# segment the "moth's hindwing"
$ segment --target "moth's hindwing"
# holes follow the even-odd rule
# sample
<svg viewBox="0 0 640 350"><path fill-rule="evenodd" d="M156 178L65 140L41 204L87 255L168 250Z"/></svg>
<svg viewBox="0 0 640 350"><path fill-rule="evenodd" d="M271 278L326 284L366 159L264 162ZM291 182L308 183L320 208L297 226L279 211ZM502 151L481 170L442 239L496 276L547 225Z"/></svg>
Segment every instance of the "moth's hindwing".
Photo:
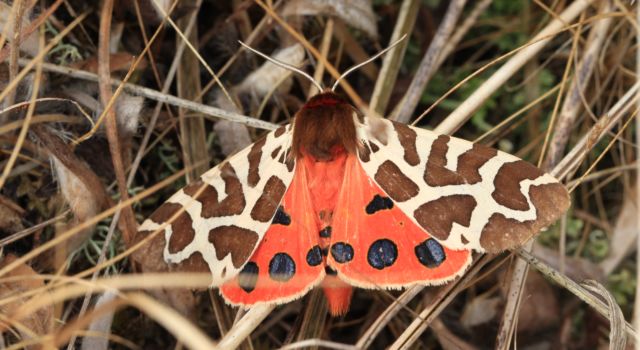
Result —
<svg viewBox="0 0 640 350"><path fill-rule="evenodd" d="M164 258L168 264L186 264L196 271L208 269L212 274L212 285L216 286L233 277L240 271L257 247L271 223L277 208L292 180L295 166L293 157L287 157L290 151L292 136L291 125L275 130L245 149L239 152L205 173L201 177L173 195L140 226L139 231L147 234L151 231L162 230L165 239Z"/></svg>
<svg viewBox="0 0 640 350"><path fill-rule="evenodd" d="M264 303L281 304L301 297L321 282L325 275L323 256L320 249L318 231L319 224L314 212L305 169L299 162L293 179L271 224L258 247L237 277L221 285L220 292L227 302L234 305L251 306Z"/></svg>
<svg viewBox="0 0 640 350"><path fill-rule="evenodd" d="M463 273L471 262L471 251L467 249L455 250L442 245L411 220L368 176L355 156L350 156L346 162L344 182L333 215L331 243L326 263L338 272L338 277L352 285L364 288L378 288L397 289L415 284L430 285L439 285L451 280Z"/></svg>
<svg viewBox="0 0 640 350"><path fill-rule="evenodd" d="M483 252L499 252L522 244L543 228L557 220L567 209L570 203L566 188L553 177L534 166L514 156L488 147L380 118L365 117L357 128L359 138L363 144L358 156L365 171L411 220L444 245L452 249L472 249Z"/></svg>

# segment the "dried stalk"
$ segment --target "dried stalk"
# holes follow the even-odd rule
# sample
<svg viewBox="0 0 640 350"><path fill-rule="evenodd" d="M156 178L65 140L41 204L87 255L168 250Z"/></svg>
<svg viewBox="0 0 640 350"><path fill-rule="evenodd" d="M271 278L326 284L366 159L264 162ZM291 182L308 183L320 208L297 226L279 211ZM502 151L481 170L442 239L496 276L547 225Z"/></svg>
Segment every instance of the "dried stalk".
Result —
<svg viewBox="0 0 640 350"><path fill-rule="evenodd" d="M437 64L443 48L451 36L455 26L467 0L451 0L449 4L447 11L429 47L422 60L408 89L401 102L399 103L391 114L390 119L398 121L402 123L408 123L419 101L428 82L438 68Z"/></svg>
<svg viewBox="0 0 640 350"><path fill-rule="evenodd" d="M448 134L452 133L460 127L466 120L470 118L474 111L478 108L498 89L506 83L506 81L543 48L569 23L590 6L594 0L576 0L560 14L557 18L553 20L530 41L525 48L521 50L512 57L490 77L470 96L459 106L441 123L433 131L443 134Z"/></svg>
<svg viewBox="0 0 640 350"><path fill-rule="evenodd" d="M129 83L124 83L120 80L116 79L111 79L110 83L114 86L118 86L122 85L124 90L132 94L140 96L177 107L184 108L216 118L241 123L251 127L268 130L275 130L278 125L224 110L219 108L213 107L187 100L152 89ZM57 65L48 63L43 63L43 70L66 75L74 78L97 82L99 80L96 74L82 70ZM18 61L21 65L25 65L30 61L22 59Z"/></svg>
<svg viewBox="0 0 640 350"><path fill-rule="evenodd" d="M510 348L514 333L515 333L521 299L525 286L529 265L523 260L516 260L510 276L509 284L507 294L507 298L502 316L500 325L496 340L496 349L502 349L506 350ZM545 135L545 140L540 157L541 161L544 156L544 150L557 114L564 89L570 73L574 57L577 51L577 46L579 41L581 30L574 30L573 44L565 68L560 86L560 90L556 99L550 119L548 131ZM520 248L524 251L531 252L533 245L533 239ZM547 171L549 169L542 169Z"/></svg>
<svg viewBox="0 0 640 350"><path fill-rule="evenodd" d="M376 81L370 102L370 108L379 114L384 115L403 60L409 40L408 37L393 50L385 55L378 79ZM403 35L412 33L414 27L420 3L420 0L403 0L396 22L393 33L389 42L392 43L400 39Z"/></svg>
<svg viewBox="0 0 640 350"><path fill-rule="evenodd" d="M219 349L236 349L245 339L249 337L251 333L271 312L276 307L273 305L259 305L251 308L240 321L236 323L232 329L223 337L217 345Z"/></svg>
<svg viewBox="0 0 640 350"><path fill-rule="evenodd" d="M577 65L576 73L573 78L559 115L555 132L552 140L549 145L548 156L545 163L545 168L551 168L557 164L560 159L568 141L570 134L581 107L585 90L588 86L594 68L597 61L597 56L601 54L601 49L607 34L612 18L605 16L613 10L611 4L608 0L600 11L604 18L596 23L589 34L584 52L580 56L580 61Z"/></svg>
<svg viewBox="0 0 640 350"><path fill-rule="evenodd" d="M127 186L132 186L138 168L146 151L149 141L154 130L162 108L165 103L157 103L154 109L135 157L132 163L127 182ZM177 48L175 56L165 78L161 91L162 94L167 94L171 87L181 60L183 54L186 47L186 41L181 41ZM163 28L163 22L158 27L153 35L146 45L145 50L149 49ZM184 31L185 35L189 36L195 25L197 16L192 16ZM168 13L171 14L178 2L174 2Z"/></svg>
<svg viewBox="0 0 640 350"><path fill-rule="evenodd" d="M551 279L559 285L566 289L586 303L604 317L614 322L612 313L607 305L587 291L580 285L574 281L540 261L528 252L521 249L517 251L518 256L527 262L531 266L535 268L546 277ZM625 331L630 336L638 343L640 339L636 330L630 324L625 322Z"/></svg>
<svg viewBox="0 0 640 350"><path fill-rule="evenodd" d="M125 166L123 162L115 110L107 107L109 101L113 99L110 82L110 41L111 19L113 7L113 0L105 0L102 7L100 23L98 57L98 74L100 78L99 85L101 103L105 106L106 120L106 132L115 173L121 200L126 202L129 197L126 182ZM134 237L136 230L136 223L132 207L123 207L121 227L123 240L128 245Z"/></svg>
<svg viewBox="0 0 640 350"><path fill-rule="evenodd" d="M209 158L206 140L204 119L202 115L194 115L188 118L186 117L187 111L183 108L178 109L179 121L179 128L184 165L191 168L193 164L201 164L186 174L187 182L191 182L209 169ZM183 53L177 72L177 89L178 97L189 100L193 100L200 95L201 87L199 63L197 55L190 51ZM187 28L190 23L194 22L201 4L203 0L190 0L182 2L187 6L195 7L190 18L182 18L178 20L178 26L176 30L181 31ZM198 47L198 32L197 27L193 27L188 36L183 34L181 36L183 41L190 47ZM180 47L182 43L175 44ZM227 92L223 87L222 91ZM215 78L215 73L211 71Z"/></svg>

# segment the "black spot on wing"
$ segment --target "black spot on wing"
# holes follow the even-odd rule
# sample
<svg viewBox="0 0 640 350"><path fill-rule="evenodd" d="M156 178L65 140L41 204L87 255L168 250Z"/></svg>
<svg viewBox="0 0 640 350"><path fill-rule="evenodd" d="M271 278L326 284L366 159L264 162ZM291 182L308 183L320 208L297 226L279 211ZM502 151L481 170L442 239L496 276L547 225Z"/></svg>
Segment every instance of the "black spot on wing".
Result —
<svg viewBox="0 0 640 350"><path fill-rule="evenodd" d="M248 293L252 292L255 288L258 279L259 269L258 265L254 262L248 262L241 271L238 276L238 284L244 291Z"/></svg>
<svg viewBox="0 0 640 350"><path fill-rule="evenodd" d="M328 275L334 276L337 275L337 271L329 266L326 266L325 269L325 273Z"/></svg>
<svg viewBox="0 0 640 350"><path fill-rule="evenodd" d="M292 258L288 254L284 253L277 253L271 260L269 264L269 274L271 279L281 282L285 282L289 280L294 276L296 269L295 263Z"/></svg>
<svg viewBox="0 0 640 350"><path fill-rule="evenodd" d="M446 257L443 247L434 238L430 238L415 247L415 253L420 263L427 267L431 268L435 268L442 264L445 261Z"/></svg>
<svg viewBox="0 0 640 350"><path fill-rule="evenodd" d="M323 238L330 238L331 236L332 231L332 227L330 226L326 226L326 227L322 229L319 233L319 236Z"/></svg>
<svg viewBox="0 0 640 350"><path fill-rule="evenodd" d="M393 209L393 201L388 197L383 197L379 195L375 195L373 199L367 205L365 209L366 213L370 215L378 211L388 209Z"/></svg>
<svg viewBox="0 0 640 350"><path fill-rule="evenodd" d="M308 252L306 256L306 260L309 265L312 266L317 266L321 264L322 262L322 252L319 246L315 244L315 246L311 248Z"/></svg>
<svg viewBox="0 0 640 350"><path fill-rule="evenodd" d="M344 263L348 262L352 260L354 255L354 250L352 246L347 243L341 242L336 242L331 247L331 252L332 256L336 262L340 263Z"/></svg>
<svg viewBox="0 0 640 350"><path fill-rule="evenodd" d="M394 264L397 258L398 254L397 245L388 239L379 239L373 243L370 247L368 251L367 258L368 263L374 268L381 270Z"/></svg>
<svg viewBox="0 0 640 350"><path fill-rule="evenodd" d="M284 211L284 207L283 206L279 206L272 221L273 224L278 224L282 225L287 226L291 224L291 220L290 215L289 215Z"/></svg>

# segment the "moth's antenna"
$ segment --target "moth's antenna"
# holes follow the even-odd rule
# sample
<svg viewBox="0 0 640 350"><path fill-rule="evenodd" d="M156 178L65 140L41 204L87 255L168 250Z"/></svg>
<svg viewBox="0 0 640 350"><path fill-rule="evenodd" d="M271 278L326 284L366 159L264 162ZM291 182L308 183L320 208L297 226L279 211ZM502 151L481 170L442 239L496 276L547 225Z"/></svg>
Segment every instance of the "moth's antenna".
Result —
<svg viewBox="0 0 640 350"><path fill-rule="evenodd" d="M273 58L267 55L263 54L263 53L252 48L241 41L238 41L242 46L254 53L264 58L270 62L280 67L297 73L303 76L312 82L320 92L324 90L320 84L312 77L310 75L294 66Z"/></svg>
<svg viewBox="0 0 640 350"><path fill-rule="evenodd" d="M396 46L406 38L407 34L404 34L401 38L396 41L386 48L369 59L365 61L355 65L350 68L339 77L333 85L331 89L332 92L336 90L334 89L338 86L339 82L349 74L355 70L371 62L387 52L392 49Z"/></svg>

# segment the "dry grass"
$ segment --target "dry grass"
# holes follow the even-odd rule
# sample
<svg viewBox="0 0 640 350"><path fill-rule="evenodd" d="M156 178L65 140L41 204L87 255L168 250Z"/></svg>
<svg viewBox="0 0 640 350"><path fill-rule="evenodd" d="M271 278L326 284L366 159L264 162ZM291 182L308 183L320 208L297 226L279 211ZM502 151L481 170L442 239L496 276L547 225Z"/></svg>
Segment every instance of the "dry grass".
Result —
<svg viewBox="0 0 640 350"><path fill-rule="evenodd" d="M402 0L315 1L333 6L314 8L309 0L220 2L193 0L175 2L157 0L84 2L16 0L0 9L19 21L2 21L0 81L0 132L2 171L0 175L0 324L3 331L2 348L112 347L117 348L322 348L345 349L376 348L508 349L515 346L577 349L604 346L619 350L638 336L627 320L640 319L634 305L639 270L632 235L637 235L638 124L630 128L640 106L637 57L637 4L621 1L434 1ZM316 291L287 305L257 307L247 311L229 308L214 291L207 294L208 274L167 274L163 261L133 261L133 254L155 237L135 240L135 226L173 192L233 151L221 140L247 140L288 121L314 89L306 80L288 75L264 74L262 89L241 84L263 61L239 48L237 39L266 52L300 43L306 51L305 70L326 81L407 33L411 38L379 62L341 82L340 88L360 109L492 145L539 164L569 186L574 206L564 219L522 250L497 256L478 255L464 277L442 287L413 287L403 291L356 291L351 311L341 319L326 316L324 297ZM135 103L136 96L144 97L144 106ZM307 7L307 16L295 15Z"/></svg>

